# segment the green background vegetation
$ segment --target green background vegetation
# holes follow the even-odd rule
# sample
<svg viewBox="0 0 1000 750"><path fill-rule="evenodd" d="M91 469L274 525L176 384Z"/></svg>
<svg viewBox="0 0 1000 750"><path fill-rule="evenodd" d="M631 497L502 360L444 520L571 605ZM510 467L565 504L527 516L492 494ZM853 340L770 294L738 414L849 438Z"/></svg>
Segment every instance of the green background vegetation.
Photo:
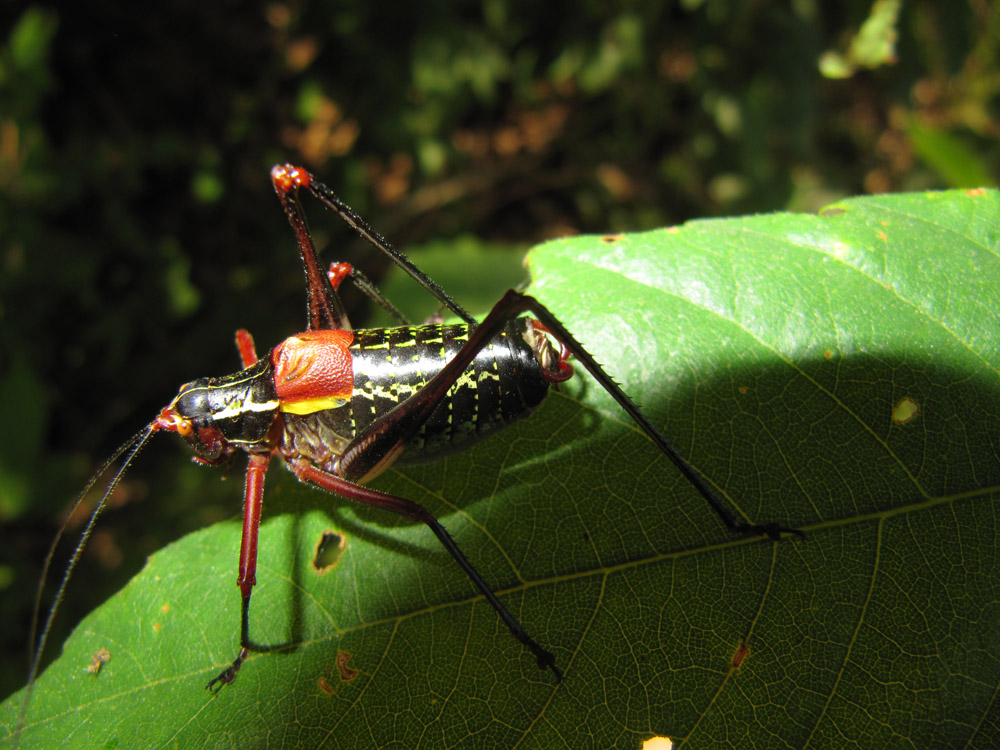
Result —
<svg viewBox="0 0 1000 750"><path fill-rule="evenodd" d="M894 21L891 4L795 2L752 4L723 0L661 4L426 3L407 5L308 3L254 7L209 3L171 3L129 10L120 3L36 4L0 14L0 357L0 499L5 693L19 687L34 583L57 519L99 461L157 412L186 380L236 369L232 331L247 326L264 349L305 324L302 283L291 236L266 177L271 163L303 162L399 247L524 248L538 240L575 233L641 230L701 217L787 209L812 211L842 195L996 183L1000 170L997 45L1000 17L989 3L908 2ZM240 485L189 465L181 445L157 440L129 475L83 561L63 619L66 627L122 584L164 543L237 511ZM326 257L356 262L378 278L381 263L333 219L313 212L313 225ZM465 292L444 281L462 302Z"/></svg>

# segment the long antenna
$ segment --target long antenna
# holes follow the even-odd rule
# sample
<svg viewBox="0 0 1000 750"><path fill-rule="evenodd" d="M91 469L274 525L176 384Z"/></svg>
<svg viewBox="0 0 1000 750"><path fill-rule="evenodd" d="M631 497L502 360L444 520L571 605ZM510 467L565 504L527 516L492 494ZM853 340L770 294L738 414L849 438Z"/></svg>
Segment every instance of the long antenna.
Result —
<svg viewBox="0 0 1000 750"><path fill-rule="evenodd" d="M158 428L156 420L146 426L116 450L90 479L68 512L55 537L45 560L37 590L30 631L28 651L29 668L27 688L22 703L13 737L13 746L15 750L25 721L38 670L55 616L64 597L71 577L96 524L99 515L106 506L108 497L113 493L122 477L139 452ZM92 488L124 453L128 454L120 467L109 482L88 520L66 569L50 609L36 647L36 637L44 586L58 546L72 517Z"/></svg>

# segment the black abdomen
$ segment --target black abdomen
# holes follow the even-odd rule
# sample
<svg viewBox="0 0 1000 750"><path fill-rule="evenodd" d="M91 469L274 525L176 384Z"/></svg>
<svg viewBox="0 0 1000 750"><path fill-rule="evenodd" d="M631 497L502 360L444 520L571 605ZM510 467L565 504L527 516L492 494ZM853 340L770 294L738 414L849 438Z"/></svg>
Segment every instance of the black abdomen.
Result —
<svg viewBox="0 0 1000 750"><path fill-rule="evenodd" d="M304 416L286 415L286 440L291 437L295 450L329 471L350 440L429 382L467 341L469 329L467 325L428 325L354 331L355 339L350 349L354 363L354 389L350 402L344 406ZM524 335L529 323L525 318L509 322L503 333L483 348L442 400L397 460L401 463L414 463L459 451L488 436L513 421L528 415L545 397L549 385Z"/></svg>
<svg viewBox="0 0 1000 750"><path fill-rule="evenodd" d="M480 351L471 365L448 392L421 430L409 444L399 460L413 462L463 449L527 414L542 401L548 391L548 385L523 334L527 321L521 319L510 322L503 333ZM469 329L467 325L426 326L357 331L353 351L355 359L354 393L350 405L356 431L360 431L424 386L461 348L467 340Z"/></svg>

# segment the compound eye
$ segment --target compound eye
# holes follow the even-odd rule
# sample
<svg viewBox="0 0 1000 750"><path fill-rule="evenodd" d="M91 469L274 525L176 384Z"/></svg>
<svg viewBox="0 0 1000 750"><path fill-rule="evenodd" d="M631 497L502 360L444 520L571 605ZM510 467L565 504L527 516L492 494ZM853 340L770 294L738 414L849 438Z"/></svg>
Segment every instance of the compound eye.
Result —
<svg viewBox="0 0 1000 750"><path fill-rule="evenodd" d="M194 430L192 422L187 419L178 418L175 423L176 432L183 437L188 437L193 434Z"/></svg>
<svg viewBox="0 0 1000 750"><path fill-rule="evenodd" d="M174 409L181 420L187 420L191 422L200 422L211 417L211 409L209 399L209 388L206 380L198 380L184 385L177 396L173 405Z"/></svg>

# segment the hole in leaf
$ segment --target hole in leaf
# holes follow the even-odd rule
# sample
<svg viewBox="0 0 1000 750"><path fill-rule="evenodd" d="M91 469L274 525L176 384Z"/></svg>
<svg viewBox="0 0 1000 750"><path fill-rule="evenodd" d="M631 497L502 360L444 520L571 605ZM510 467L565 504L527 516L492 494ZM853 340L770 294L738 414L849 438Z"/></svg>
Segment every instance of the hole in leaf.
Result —
<svg viewBox="0 0 1000 750"><path fill-rule="evenodd" d="M314 569L319 573L323 573L337 564L346 546L346 538L341 534L330 531L321 534L312 563Z"/></svg>
<svg viewBox="0 0 1000 750"><path fill-rule="evenodd" d="M910 423L920 415L920 408L918 402L909 397L903 397L894 407L892 411L892 420L895 424L902 425Z"/></svg>

